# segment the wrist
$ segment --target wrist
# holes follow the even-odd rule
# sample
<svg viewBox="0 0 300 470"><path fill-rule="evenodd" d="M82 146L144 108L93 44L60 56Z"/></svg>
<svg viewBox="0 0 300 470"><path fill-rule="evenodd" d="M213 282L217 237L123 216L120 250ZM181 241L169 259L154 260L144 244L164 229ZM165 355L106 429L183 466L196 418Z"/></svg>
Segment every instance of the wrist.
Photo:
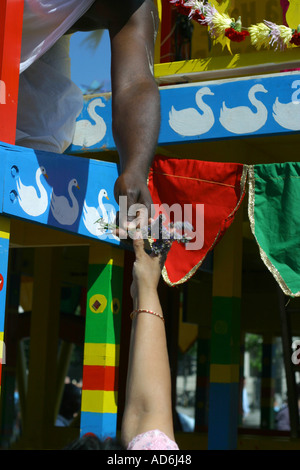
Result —
<svg viewBox="0 0 300 470"><path fill-rule="evenodd" d="M157 288L153 286L148 287L144 285L143 287L138 287L136 298L137 302L139 303L146 300L153 301L153 299L159 298L158 297L158 295Z"/></svg>
<svg viewBox="0 0 300 470"><path fill-rule="evenodd" d="M132 177L136 180L142 181L146 183L147 183L147 180L150 166L144 162L143 163L142 158L138 158L133 162L129 162L124 164L121 168L122 175L126 177Z"/></svg>
<svg viewBox="0 0 300 470"><path fill-rule="evenodd" d="M151 316L159 318L165 323L164 317L162 311L156 311L148 309L143 308L139 308L132 311L130 315L131 320L134 320L138 315L143 314L151 315Z"/></svg>

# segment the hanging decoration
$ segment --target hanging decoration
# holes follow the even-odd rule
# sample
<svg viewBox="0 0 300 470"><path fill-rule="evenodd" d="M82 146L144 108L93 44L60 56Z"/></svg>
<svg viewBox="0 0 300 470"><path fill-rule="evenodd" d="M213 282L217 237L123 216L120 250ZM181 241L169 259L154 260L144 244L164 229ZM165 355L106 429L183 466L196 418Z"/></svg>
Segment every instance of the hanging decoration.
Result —
<svg viewBox="0 0 300 470"><path fill-rule="evenodd" d="M283 25L278 25L270 21L265 20L262 22L251 26L247 28L243 27L241 17L236 20L225 13L219 13L216 8L207 1L191 0L169 0L169 2L177 8L180 14L188 16L190 20L194 20L200 24L209 28L209 33L213 39L223 36L228 38L234 42L240 42L244 41L246 37L250 37L251 44L258 50L262 48L280 50L284 50L296 46L300 46L300 23L296 29Z"/></svg>
<svg viewBox="0 0 300 470"><path fill-rule="evenodd" d="M300 246L299 242L300 236L299 210L300 200L300 164L296 162L285 162L287 163L253 165L248 167L249 199L248 212L251 230L258 245L261 258L285 294L292 297L300 297Z"/></svg>
<svg viewBox="0 0 300 470"><path fill-rule="evenodd" d="M169 225L170 218L173 226L184 220L184 236L188 243L172 243L165 265L162 272L162 277L169 286L174 286L185 282L194 275L210 251L219 243L226 231L232 223L245 195L247 176L247 166L239 163L208 162L189 159L178 159L157 155L154 160L149 173L148 186L155 207L157 211L154 220L162 210L165 225Z"/></svg>

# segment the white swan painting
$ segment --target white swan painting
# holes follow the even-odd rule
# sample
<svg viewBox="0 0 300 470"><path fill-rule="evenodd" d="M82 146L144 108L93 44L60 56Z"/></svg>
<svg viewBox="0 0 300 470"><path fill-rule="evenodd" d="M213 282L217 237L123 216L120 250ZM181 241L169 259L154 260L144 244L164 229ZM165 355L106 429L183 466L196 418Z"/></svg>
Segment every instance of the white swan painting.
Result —
<svg viewBox="0 0 300 470"><path fill-rule="evenodd" d="M273 106L273 117L278 124L282 127L289 130L300 131L300 102L298 98L299 92L299 88L297 88L300 84L300 80L297 80L292 83L292 88L296 88L296 92L292 93L292 101L286 104L279 102L278 97L277 97Z"/></svg>
<svg viewBox="0 0 300 470"><path fill-rule="evenodd" d="M99 225L95 222L100 218L102 218L104 223L114 223L116 215L115 211L113 207L111 207L109 213L103 202L103 198L109 199L107 191L105 189L101 189L98 195L98 208L86 205L88 204L84 200L83 215L83 221L86 228L93 236L97 237L101 237L107 230L105 229L101 229Z"/></svg>
<svg viewBox="0 0 300 470"><path fill-rule="evenodd" d="M79 214L79 206L78 202L73 193L73 188L79 189L78 183L76 179L71 179L68 185L68 193L71 203L71 205L67 197L63 196L56 196L53 191L51 202L51 211L55 219L62 225L67 225L69 226L74 224Z"/></svg>
<svg viewBox="0 0 300 470"><path fill-rule="evenodd" d="M262 84L256 84L249 89L248 97L252 105L256 108L255 112L249 107L245 106L241 106L233 108L227 108L224 101L221 110L219 119L222 126L230 132L236 134L247 134L255 132L261 128L267 122L268 112L266 106L256 98L256 93L269 93Z"/></svg>
<svg viewBox="0 0 300 470"><path fill-rule="evenodd" d="M211 129L215 121L214 115L212 109L203 101L203 97L207 95L215 95L208 87L202 87L197 92L195 96L195 100L199 110L190 107L182 110L176 110L173 105L169 114L169 126L178 134L184 136L194 136L206 133Z"/></svg>
<svg viewBox="0 0 300 470"><path fill-rule="evenodd" d="M106 133L107 127L105 122L103 118L96 113L96 107L106 107L101 98L96 98L90 102L87 108L87 111L89 115L94 122L94 124L90 121L86 119L77 121L75 126L75 130L73 140L73 144L79 146L90 147L96 144L101 141L104 137Z"/></svg>
<svg viewBox="0 0 300 470"><path fill-rule="evenodd" d="M18 197L19 203L24 212L33 217L37 217L43 214L46 210L48 206L48 195L46 190L42 182L42 176L49 178L44 167L42 165L37 169L35 177L36 183L37 188L33 186L27 186L23 184L19 177L17 181L17 185Z"/></svg>

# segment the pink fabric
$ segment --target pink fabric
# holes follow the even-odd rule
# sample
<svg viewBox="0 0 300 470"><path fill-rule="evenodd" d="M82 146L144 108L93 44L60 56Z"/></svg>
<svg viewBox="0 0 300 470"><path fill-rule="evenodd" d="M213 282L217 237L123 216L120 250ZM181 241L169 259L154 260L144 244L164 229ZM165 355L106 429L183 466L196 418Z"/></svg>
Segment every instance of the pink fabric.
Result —
<svg viewBox="0 0 300 470"><path fill-rule="evenodd" d="M287 0L280 0L281 8L282 6L283 16L283 23L286 27L287 25L286 18L286 14L289 7L289 1Z"/></svg>
<svg viewBox="0 0 300 470"><path fill-rule="evenodd" d="M158 430L152 430L138 435L132 439L127 448L127 450L179 450L177 444L162 432Z"/></svg>

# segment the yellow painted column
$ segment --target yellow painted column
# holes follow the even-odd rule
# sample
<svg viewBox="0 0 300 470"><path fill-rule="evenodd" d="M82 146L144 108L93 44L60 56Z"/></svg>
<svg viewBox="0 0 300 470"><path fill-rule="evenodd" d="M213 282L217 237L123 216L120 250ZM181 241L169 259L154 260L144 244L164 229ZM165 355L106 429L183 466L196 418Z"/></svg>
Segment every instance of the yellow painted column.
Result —
<svg viewBox="0 0 300 470"><path fill-rule="evenodd" d="M30 354L28 383L24 430L22 437L25 448L41 449L51 446L48 437L54 425L54 414L56 394L57 365L59 322L61 281L60 276L60 265L62 254L62 248L35 248L33 295L32 305L30 339Z"/></svg>
<svg viewBox="0 0 300 470"><path fill-rule="evenodd" d="M233 223L218 246L214 249L213 292L213 297L211 335L210 380L209 401L208 436L208 446L209 450L236 449L237 441L239 406L239 379L240 357L240 319L241 297L242 251L242 229L243 213L242 206L239 210Z"/></svg>

